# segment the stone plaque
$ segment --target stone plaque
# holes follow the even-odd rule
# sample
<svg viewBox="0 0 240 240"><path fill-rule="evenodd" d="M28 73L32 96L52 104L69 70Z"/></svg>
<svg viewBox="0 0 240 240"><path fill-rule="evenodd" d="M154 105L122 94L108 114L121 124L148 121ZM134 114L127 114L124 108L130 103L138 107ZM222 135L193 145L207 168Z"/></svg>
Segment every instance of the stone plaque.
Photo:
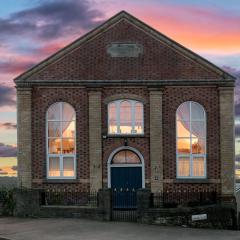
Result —
<svg viewBox="0 0 240 240"><path fill-rule="evenodd" d="M111 57L137 57L141 54L143 53L143 46L139 44L135 43L112 43L107 49L107 53L111 55Z"/></svg>

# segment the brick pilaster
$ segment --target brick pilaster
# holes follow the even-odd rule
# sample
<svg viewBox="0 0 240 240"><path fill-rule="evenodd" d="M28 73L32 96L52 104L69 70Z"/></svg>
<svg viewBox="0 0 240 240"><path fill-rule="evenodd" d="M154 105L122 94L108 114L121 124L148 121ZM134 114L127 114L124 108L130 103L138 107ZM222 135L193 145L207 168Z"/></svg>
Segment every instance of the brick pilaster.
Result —
<svg viewBox="0 0 240 240"><path fill-rule="evenodd" d="M32 184L32 171L31 164L32 166L31 157L32 135L31 130L32 132L31 125L31 100L32 92L31 88L18 88L17 91L17 138L18 150L17 154L18 164L18 185L21 187L31 188Z"/></svg>
<svg viewBox="0 0 240 240"><path fill-rule="evenodd" d="M89 101L89 151L90 173L90 190L95 191L96 191L102 188L102 127L101 106L101 93L100 89L95 91L91 91L88 93Z"/></svg>
<svg viewBox="0 0 240 240"><path fill-rule="evenodd" d="M150 95L150 150L151 172L151 192L155 192L163 190L163 151L162 130L163 132L162 125L162 90L152 89L151 88L149 93Z"/></svg>
<svg viewBox="0 0 240 240"><path fill-rule="evenodd" d="M220 148L221 170L221 186L222 196L234 196L235 180L235 163L234 134L234 89L230 87L231 88L224 87L220 87L219 90L220 117Z"/></svg>

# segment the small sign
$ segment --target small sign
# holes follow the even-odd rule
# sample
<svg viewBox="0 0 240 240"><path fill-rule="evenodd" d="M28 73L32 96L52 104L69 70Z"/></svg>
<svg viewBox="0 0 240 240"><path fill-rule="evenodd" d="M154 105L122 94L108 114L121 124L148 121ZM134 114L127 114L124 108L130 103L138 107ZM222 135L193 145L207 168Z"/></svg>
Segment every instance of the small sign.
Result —
<svg viewBox="0 0 240 240"><path fill-rule="evenodd" d="M197 215L192 215L192 221L196 221L205 220L207 219L207 214L199 214Z"/></svg>
<svg viewBox="0 0 240 240"><path fill-rule="evenodd" d="M139 44L135 43L112 43L107 49L107 53L111 55L111 57L137 57L141 54L143 53L143 46Z"/></svg>

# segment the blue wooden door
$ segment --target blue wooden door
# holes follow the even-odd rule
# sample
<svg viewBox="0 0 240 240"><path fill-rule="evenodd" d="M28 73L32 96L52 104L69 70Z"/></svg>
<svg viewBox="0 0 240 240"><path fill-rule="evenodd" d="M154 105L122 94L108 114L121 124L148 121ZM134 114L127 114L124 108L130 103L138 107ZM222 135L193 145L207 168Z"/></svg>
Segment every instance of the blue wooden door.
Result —
<svg viewBox="0 0 240 240"><path fill-rule="evenodd" d="M113 208L118 209L132 208L136 208L136 190L140 188L142 188L142 168L140 167L112 167L111 170L111 187L113 191Z"/></svg>

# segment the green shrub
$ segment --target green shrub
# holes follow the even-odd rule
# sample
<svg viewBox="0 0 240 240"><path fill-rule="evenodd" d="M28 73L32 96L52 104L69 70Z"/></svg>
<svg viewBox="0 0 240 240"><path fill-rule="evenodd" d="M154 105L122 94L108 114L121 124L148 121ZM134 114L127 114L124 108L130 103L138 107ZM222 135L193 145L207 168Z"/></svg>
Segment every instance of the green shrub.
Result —
<svg viewBox="0 0 240 240"><path fill-rule="evenodd" d="M1 190L0 188L0 202L2 206L2 215L8 216L12 216L15 206L15 202L13 198L13 189L2 188Z"/></svg>

